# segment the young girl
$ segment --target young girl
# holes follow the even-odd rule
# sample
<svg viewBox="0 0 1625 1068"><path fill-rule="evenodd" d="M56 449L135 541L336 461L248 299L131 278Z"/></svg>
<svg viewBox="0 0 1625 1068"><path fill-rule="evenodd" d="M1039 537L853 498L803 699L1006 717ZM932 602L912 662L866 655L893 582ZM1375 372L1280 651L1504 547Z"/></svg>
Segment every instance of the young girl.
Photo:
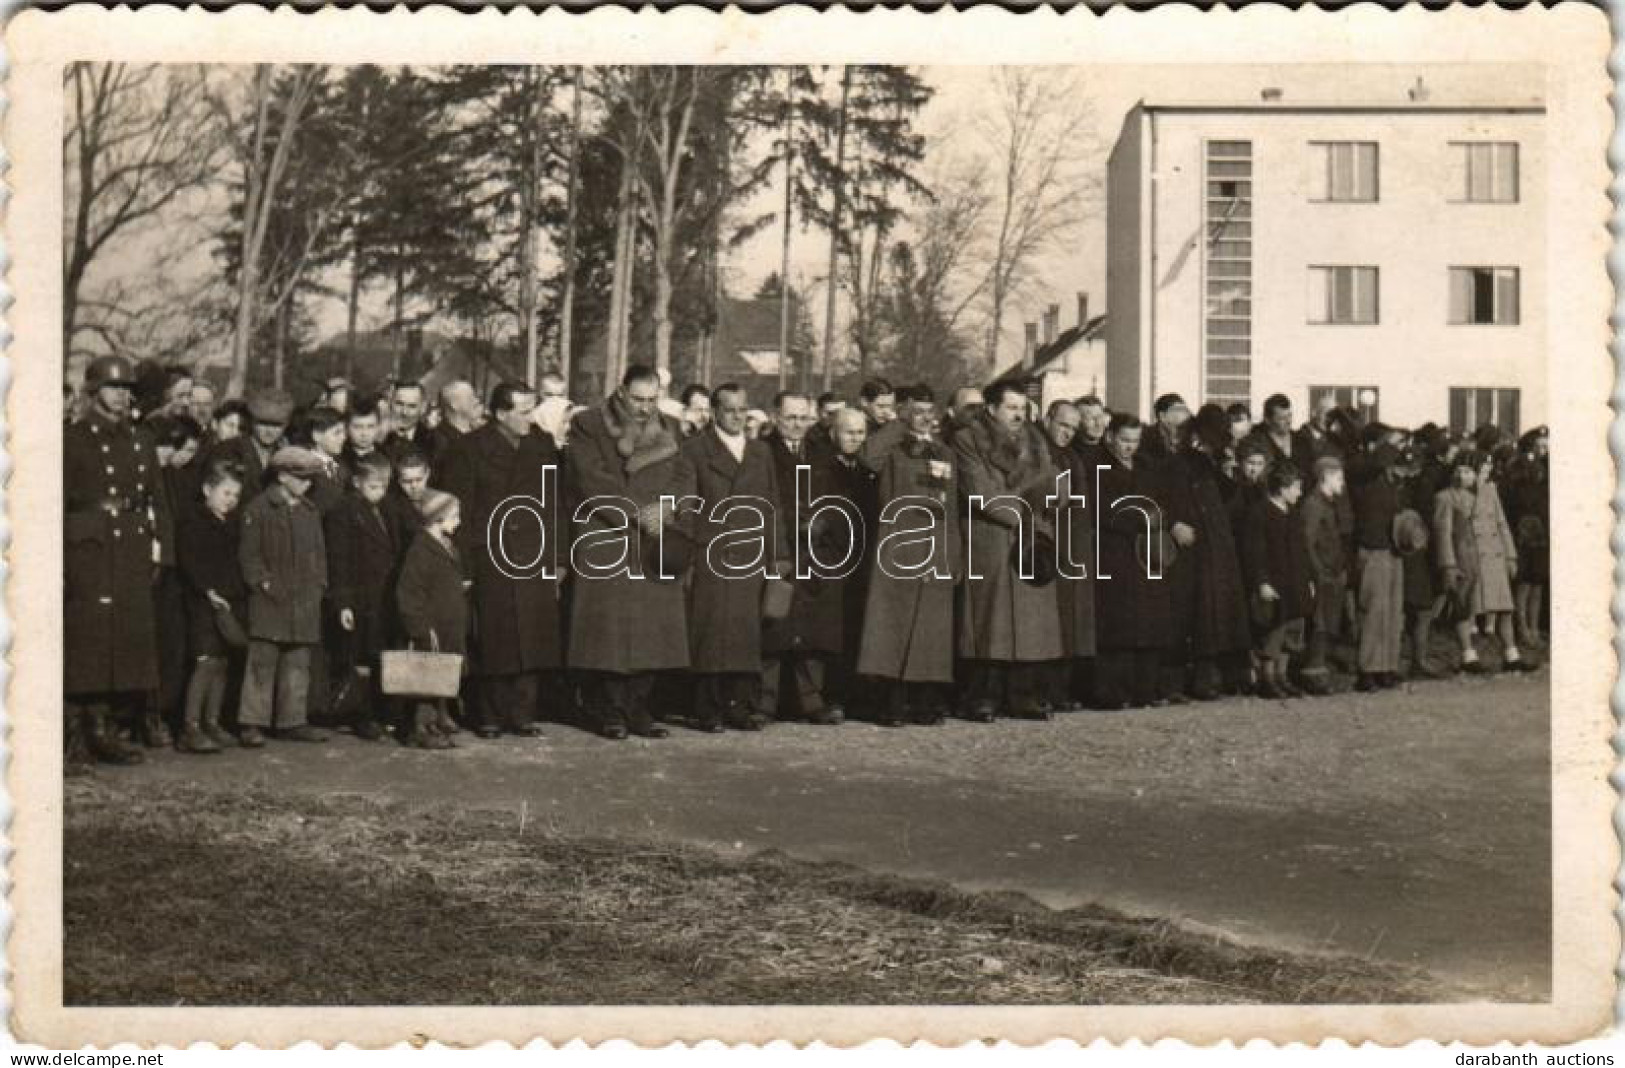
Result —
<svg viewBox="0 0 1625 1068"><path fill-rule="evenodd" d="M460 523L460 504L454 495L429 489L417 505L424 525L407 553L397 585L397 603L401 624L413 648L466 655L469 614L467 599L468 581L452 538ZM406 744L425 749L448 749L456 745L437 725L444 715L444 701L420 701L414 710L403 739Z"/></svg>
<svg viewBox="0 0 1625 1068"><path fill-rule="evenodd" d="M1302 493L1302 475L1290 460L1273 463L1264 479L1266 498L1254 504L1249 512L1241 550L1246 587L1255 606L1255 623L1259 638L1256 655L1259 677L1255 693L1264 698L1300 697L1305 695L1288 677L1290 654L1303 647L1304 621L1312 611L1314 591L1303 523L1295 510Z"/></svg>
<svg viewBox="0 0 1625 1068"><path fill-rule="evenodd" d="M1495 629L1503 646L1503 669L1509 671L1534 670L1521 656L1513 629L1512 614L1514 607L1511 584L1517 573L1517 551L1492 477L1493 461L1489 454L1469 449L1453 459L1453 484L1436 495L1433 519L1435 552L1444 588L1463 606L1455 625L1462 652L1462 670L1475 674L1486 673L1475 645L1478 617L1485 616L1484 630Z"/></svg>
<svg viewBox="0 0 1625 1068"><path fill-rule="evenodd" d="M201 501L192 503L182 512L177 531L177 562L185 597L186 643L192 670L185 696L181 731L175 745L181 752L197 754L216 753L231 740L219 721L228 684L230 662L244 643L241 625L247 593L239 565L240 528L236 509L241 496L243 475L239 466L229 460L210 463L203 476Z"/></svg>

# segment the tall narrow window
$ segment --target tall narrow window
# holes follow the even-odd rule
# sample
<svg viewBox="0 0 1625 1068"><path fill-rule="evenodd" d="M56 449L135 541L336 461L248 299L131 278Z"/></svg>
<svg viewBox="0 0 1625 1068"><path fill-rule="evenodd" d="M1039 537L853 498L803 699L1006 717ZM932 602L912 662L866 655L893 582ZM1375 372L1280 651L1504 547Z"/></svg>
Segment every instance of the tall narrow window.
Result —
<svg viewBox="0 0 1625 1068"><path fill-rule="evenodd" d="M1308 321L1313 324L1338 325L1370 325L1379 322L1378 269L1373 266L1312 266L1309 270L1309 296Z"/></svg>
<svg viewBox="0 0 1625 1068"><path fill-rule="evenodd" d="M1513 203L1519 200L1519 145L1515 142L1451 142L1451 200L1468 203Z"/></svg>
<svg viewBox="0 0 1625 1068"><path fill-rule="evenodd" d="M1206 296L1204 324L1203 400L1216 403L1250 402L1252 346L1253 176L1252 142L1216 140L1206 142L1205 175L1205 239L1204 257Z"/></svg>
<svg viewBox="0 0 1625 1068"><path fill-rule="evenodd" d="M1454 267L1449 270L1450 288L1449 322L1453 325L1517 325L1519 321L1519 269L1512 267Z"/></svg>
<svg viewBox="0 0 1625 1068"><path fill-rule="evenodd" d="M1322 179L1315 199L1330 202L1374 202L1378 200L1379 173L1378 168L1378 145L1374 142L1317 142L1312 144L1321 156Z"/></svg>

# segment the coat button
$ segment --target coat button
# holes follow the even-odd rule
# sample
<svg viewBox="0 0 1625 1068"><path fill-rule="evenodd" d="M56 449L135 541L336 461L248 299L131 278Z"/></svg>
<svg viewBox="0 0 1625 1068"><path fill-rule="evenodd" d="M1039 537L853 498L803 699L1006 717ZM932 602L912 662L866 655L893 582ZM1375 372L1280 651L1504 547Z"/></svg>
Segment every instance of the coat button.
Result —
<svg viewBox="0 0 1625 1068"><path fill-rule="evenodd" d="M110 597L105 596L98 598L98 603L104 605L111 605L114 600Z"/></svg>
<svg viewBox="0 0 1625 1068"><path fill-rule="evenodd" d="M115 467L110 465L106 467L107 474L111 475L115 474Z"/></svg>

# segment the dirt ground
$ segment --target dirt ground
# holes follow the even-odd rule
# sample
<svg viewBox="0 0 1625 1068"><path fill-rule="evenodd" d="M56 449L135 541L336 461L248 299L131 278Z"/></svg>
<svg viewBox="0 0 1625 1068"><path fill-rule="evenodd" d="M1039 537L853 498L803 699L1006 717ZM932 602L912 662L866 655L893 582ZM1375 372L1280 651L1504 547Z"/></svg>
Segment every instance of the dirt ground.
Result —
<svg viewBox="0 0 1625 1068"><path fill-rule="evenodd" d="M1550 979L1549 679L1545 672L1526 678L1460 679L1385 693L1288 702L1240 699L1172 709L1067 715L1049 723L950 724L891 731L857 722L834 728L780 724L761 734L704 735L679 729L667 740L609 742L567 726L550 727L545 739L482 742L463 735L458 750L431 754L342 736L322 748L285 744L203 758L162 753L142 768L101 770L91 796L161 797L190 791L229 810L235 797L303 798L322 803L395 804L450 819L477 812L520 834L662 843L741 861L763 850L974 891L1015 891L1053 909L1100 906L1273 950L1339 954L1426 973L1447 995L1533 1001L1547 996Z"/></svg>

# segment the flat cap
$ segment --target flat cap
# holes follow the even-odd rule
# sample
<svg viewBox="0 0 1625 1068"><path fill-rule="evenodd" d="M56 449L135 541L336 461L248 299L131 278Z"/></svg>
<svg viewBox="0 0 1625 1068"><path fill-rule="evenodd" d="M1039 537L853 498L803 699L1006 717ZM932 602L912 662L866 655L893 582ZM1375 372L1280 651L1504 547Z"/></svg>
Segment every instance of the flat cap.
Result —
<svg viewBox="0 0 1625 1068"><path fill-rule="evenodd" d="M295 446L282 446L270 457L269 466L275 472L285 472L303 478L313 478L325 469L326 465L322 457L312 450Z"/></svg>

